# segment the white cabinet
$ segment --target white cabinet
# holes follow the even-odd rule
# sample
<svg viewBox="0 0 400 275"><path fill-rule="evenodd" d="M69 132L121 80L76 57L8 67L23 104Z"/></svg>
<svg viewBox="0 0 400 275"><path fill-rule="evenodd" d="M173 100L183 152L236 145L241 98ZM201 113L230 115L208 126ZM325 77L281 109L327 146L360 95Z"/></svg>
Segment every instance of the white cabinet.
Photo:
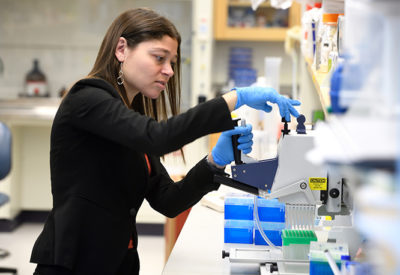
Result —
<svg viewBox="0 0 400 275"><path fill-rule="evenodd" d="M12 133L12 165L10 173L0 184L0 190L10 196L10 202L0 208L0 218L9 219L13 219L19 214L21 210L45 210L50 209L52 204L50 186L50 175L49 160L51 124L59 103L59 99L22 99L20 100L8 100L0 101L0 120L7 124Z"/></svg>

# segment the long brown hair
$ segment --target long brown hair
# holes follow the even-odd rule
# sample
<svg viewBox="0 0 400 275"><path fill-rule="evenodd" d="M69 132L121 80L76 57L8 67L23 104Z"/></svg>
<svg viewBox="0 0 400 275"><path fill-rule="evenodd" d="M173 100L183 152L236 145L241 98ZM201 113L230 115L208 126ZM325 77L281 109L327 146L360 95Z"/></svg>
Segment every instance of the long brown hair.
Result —
<svg viewBox="0 0 400 275"><path fill-rule="evenodd" d="M179 113L181 91L180 86L180 64L181 56L180 52L181 36L175 27L172 22L148 8L139 8L126 11L118 16L109 27L100 47L94 66L87 77L90 78L100 78L105 80L112 84L119 93L126 105L136 111L154 118L156 121L167 119L169 110L173 116ZM177 57L177 61L173 67L174 74L168 81L165 91L156 99L150 99L145 97L140 93L136 95L132 103L128 102L127 94L123 86L117 84L117 80L120 64L115 55L115 52L119 38L124 37L127 41L128 47L132 49L142 42L155 39L161 39L166 35L178 41ZM169 105L167 110L165 94L167 94Z"/></svg>
<svg viewBox="0 0 400 275"><path fill-rule="evenodd" d="M181 88L180 84L181 70L180 64L181 60L181 37L175 26L166 18L147 8L138 8L126 11L118 16L110 26L106 33L101 45L94 65L87 78L100 78L105 80L112 84L121 96L126 106L142 114L152 117L158 121L168 119L168 111L173 115L179 114L180 108ZM124 86L117 84L117 79L120 68L120 64L115 55L115 52L119 38L124 37L127 41L128 47L132 49L142 42L155 39L161 39L166 35L178 41L177 56L177 60L173 66L174 75L169 80L165 89L157 99L150 99L139 93L135 96L133 102L129 102ZM184 151L180 149L183 162L185 163ZM167 94L169 105L167 108L165 92Z"/></svg>

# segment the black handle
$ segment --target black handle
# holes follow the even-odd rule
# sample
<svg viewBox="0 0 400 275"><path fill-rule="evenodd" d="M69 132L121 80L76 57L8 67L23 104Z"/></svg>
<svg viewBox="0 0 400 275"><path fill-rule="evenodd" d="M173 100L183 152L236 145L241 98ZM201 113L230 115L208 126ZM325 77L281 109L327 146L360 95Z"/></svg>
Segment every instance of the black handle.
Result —
<svg viewBox="0 0 400 275"><path fill-rule="evenodd" d="M248 185L238 181L232 179L228 177L216 174L215 176L214 174L214 182L221 184L226 185L233 188L249 193L259 196L258 188Z"/></svg>
<svg viewBox="0 0 400 275"><path fill-rule="evenodd" d="M241 151L237 148L239 144L238 139L240 137L239 133L238 135L232 135L231 140L232 138L232 144L234 159L236 165L241 164L244 162L241 159ZM238 121L241 119L235 119L233 121L236 127L237 125L238 127Z"/></svg>
<svg viewBox="0 0 400 275"><path fill-rule="evenodd" d="M281 122L285 123L284 124L284 128L280 131L284 134L282 135L286 135L290 133L290 129L288 127L288 123L284 117L282 117Z"/></svg>

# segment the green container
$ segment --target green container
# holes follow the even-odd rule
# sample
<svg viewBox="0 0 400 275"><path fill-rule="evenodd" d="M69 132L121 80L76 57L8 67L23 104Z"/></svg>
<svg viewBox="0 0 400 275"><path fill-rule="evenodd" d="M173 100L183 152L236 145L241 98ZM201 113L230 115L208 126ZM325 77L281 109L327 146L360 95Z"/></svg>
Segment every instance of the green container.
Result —
<svg viewBox="0 0 400 275"><path fill-rule="evenodd" d="M310 249L310 242L318 240L313 230L290 230L286 229L282 231L282 241L283 255L284 259L307 260Z"/></svg>
<svg viewBox="0 0 400 275"><path fill-rule="evenodd" d="M317 241L317 238L314 231L312 230L294 230L284 229L286 230L282 230L282 237L283 245L286 246L293 244L307 244L309 245L311 241Z"/></svg>
<svg viewBox="0 0 400 275"><path fill-rule="evenodd" d="M312 113L312 123L314 124L319 120L324 121L325 119L325 115L323 111L324 110L314 110Z"/></svg>

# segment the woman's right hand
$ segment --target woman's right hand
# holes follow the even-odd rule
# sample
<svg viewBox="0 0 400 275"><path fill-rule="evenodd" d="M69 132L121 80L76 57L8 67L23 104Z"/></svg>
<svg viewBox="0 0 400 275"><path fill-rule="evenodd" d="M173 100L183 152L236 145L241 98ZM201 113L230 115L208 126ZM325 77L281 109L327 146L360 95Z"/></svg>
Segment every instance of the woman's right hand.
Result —
<svg viewBox="0 0 400 275"><path fill-rule="evenodd" d="M302 104L297 100L293 100L284 96L280 95L275 89L268 87L244 87L240 88L235 88L230 92L224 95L226 101L231 110L237 109L243 105L247 105L252 108L265 111L265 112L269 112L273 109L267 102L275 103L278 105L281 116L289 122L291 115L298 117L299 115L298 111L293 107Z"/></svg>

